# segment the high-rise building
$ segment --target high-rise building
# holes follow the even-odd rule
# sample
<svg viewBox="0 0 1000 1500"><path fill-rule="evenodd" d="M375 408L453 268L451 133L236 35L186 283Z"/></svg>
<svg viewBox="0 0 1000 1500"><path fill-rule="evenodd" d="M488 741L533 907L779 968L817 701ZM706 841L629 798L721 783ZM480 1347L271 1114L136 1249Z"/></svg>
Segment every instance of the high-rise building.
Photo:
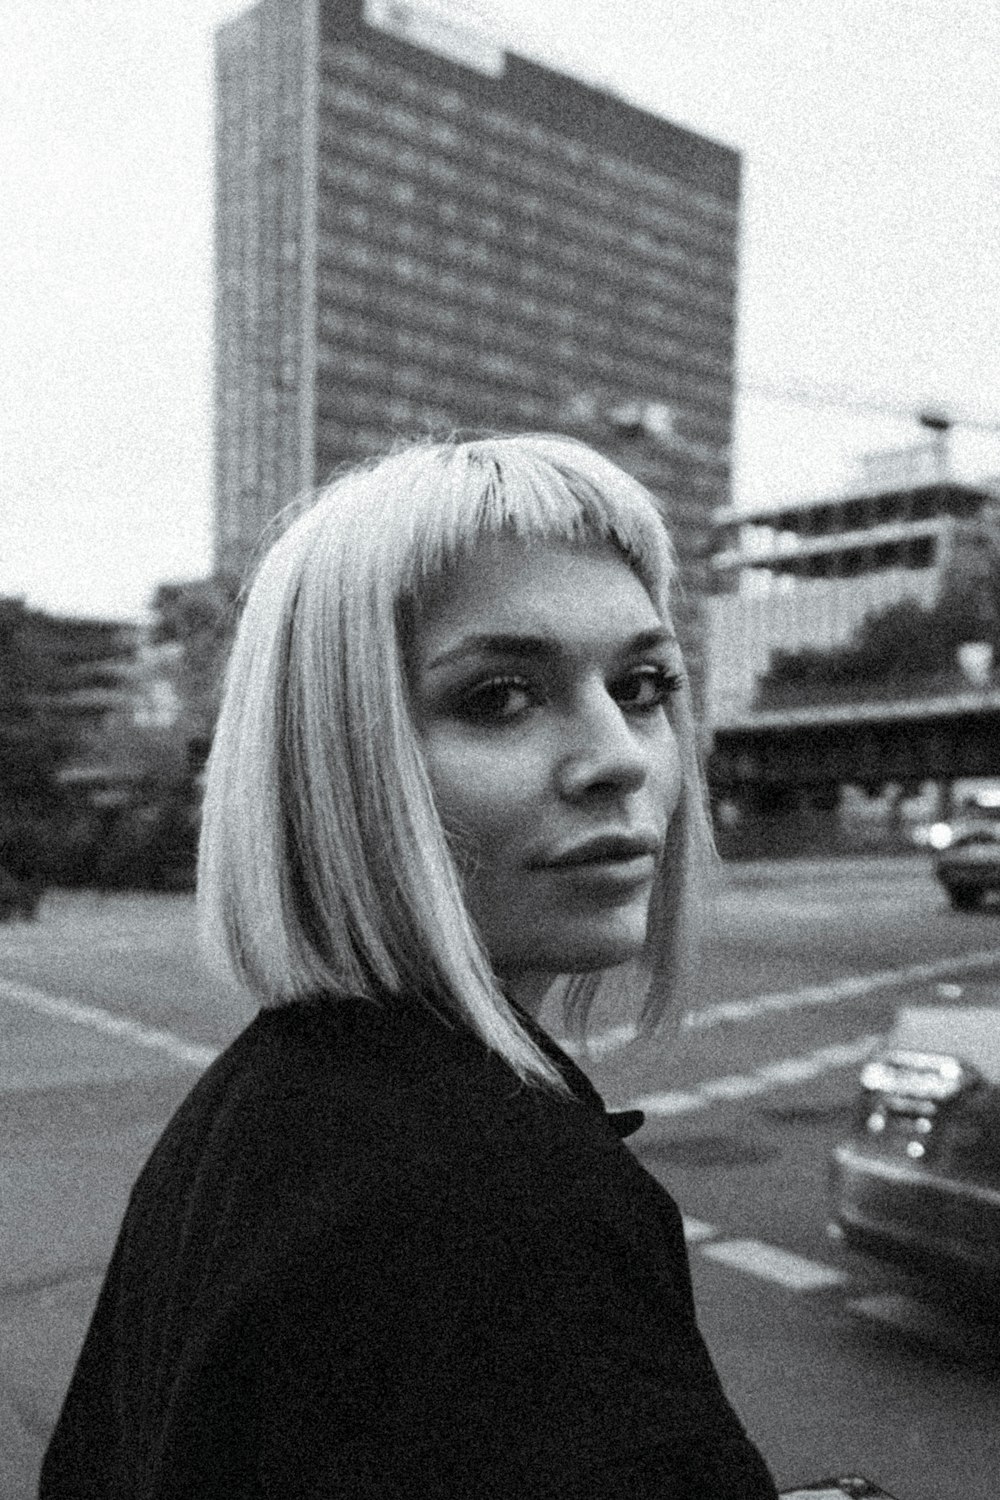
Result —
<svg viewBox="0 0 1000 1500"><path fill-rule="evenodd" d="M218 31L217 45L216 563L241 570L262 527L277 510L345 463L385 448L393 436L464 429L569 431L587 439L628 468L661 497L688 585L680 623L698 679L697 603L708 563L712 513L727 501L732 404L739 180L738 154L596 88L521 58L453 17L399 0L261 0Z"/></svg>

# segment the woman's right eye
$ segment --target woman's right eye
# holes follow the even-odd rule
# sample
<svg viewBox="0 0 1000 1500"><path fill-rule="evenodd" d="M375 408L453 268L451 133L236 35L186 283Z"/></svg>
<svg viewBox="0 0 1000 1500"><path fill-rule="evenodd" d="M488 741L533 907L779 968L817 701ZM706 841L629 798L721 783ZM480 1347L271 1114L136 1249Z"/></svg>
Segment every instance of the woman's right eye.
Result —
<svg viewBox="0 0 1000 1500"><path fill-rule="evenodd" d="M478 684L462 696L459 703L460 716L472 723L483 725L501 725L516 722L533 706L535 700L529 684L522 678L516 677L498 676Z"/></svg>

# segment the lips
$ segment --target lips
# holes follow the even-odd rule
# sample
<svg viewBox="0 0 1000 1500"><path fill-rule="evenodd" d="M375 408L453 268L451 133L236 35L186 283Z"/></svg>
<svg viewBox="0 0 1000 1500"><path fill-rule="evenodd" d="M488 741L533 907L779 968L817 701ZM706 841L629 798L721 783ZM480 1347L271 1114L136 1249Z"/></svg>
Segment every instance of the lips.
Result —
<svg viewBox="0 0 1000 1500"><path fill-rule="evenodd" d="M652 834L611 834L588 839L570 847L540 862L552 868L571 868L595 865L622 864L658 854L660 847L660 840Z"/></svg>

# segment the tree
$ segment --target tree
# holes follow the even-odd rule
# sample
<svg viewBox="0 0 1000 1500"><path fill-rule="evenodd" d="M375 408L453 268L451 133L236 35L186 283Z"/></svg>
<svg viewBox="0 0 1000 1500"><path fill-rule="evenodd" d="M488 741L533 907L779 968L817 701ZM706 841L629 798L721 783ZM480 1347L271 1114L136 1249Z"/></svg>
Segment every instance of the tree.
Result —
<svg viewBox="0 0 1000 1500"><path fill-rule="evenodd" d="M849 644L828 650L775 651L758 690L757 707L775 707L793 697L798 701L822 701L842 695L854 697L867 690L880 697L896 692L913 693L922 682L958 674L957 649L969 640L992 644L995 658L1000 659L1000 551L986 532L975 575L957 566L945 575L937 600L928 607L909 597L865 618Z"/></svg>
<svg viewBox="0 0 1000 1500"><path fill-rule="evenodd" d="M224 669L237 621L238 581L230 575L220 574L207 579L161 585L154 596L153 605L155 616L150 638L152 645L176 645L171 674L181 707L181 724L189 741L207 744L211 737L219 707Z"/></svg>
<svg viewBox="0 0 1000 1500"><path fill-rule="evenodd" d="M68 749L64 737L54 734L42 706L38 689L43 663L31 616L20 600L0 599L0 869L12 900L16 888L36 879L45 862L59 799L56 772Z"/></svg>
<svg viewBox="0 0 1000 1500"><path fill-rule="evenodd" d="M116 622L67 619L28 609L21 600L0 599L0 863L8 881L31 883L64 875L80 827L79 810L65 779L70 766L85 750L89 735L104 716L129 698L136 643L136 628Z"/></svg>

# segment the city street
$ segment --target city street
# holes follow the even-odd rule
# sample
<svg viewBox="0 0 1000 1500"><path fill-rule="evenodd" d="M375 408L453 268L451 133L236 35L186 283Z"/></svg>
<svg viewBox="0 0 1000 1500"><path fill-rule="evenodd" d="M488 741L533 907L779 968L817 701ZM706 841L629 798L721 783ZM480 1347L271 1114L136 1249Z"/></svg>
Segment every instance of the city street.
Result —
<svg viewBox="0 0 1000 1500"><path fill-rule="evenodd" d="M920 1301L885 1274L841 1266L826 1233L825 1174L829 1150L846 1129L861 1057L890 1027L898 1005L1000 1004L1000 913L953 914L921 855L894 859L792 862L725 868L701 986L674 1039L634 1056L606 1017L587 1067L611 1106L642 1106L648 1119L631 1143L645 1164L670 1187L685 1216L702 1325L728 1391L783 1486L839 1471L865 1472L902 1500L996 1500L1000 1453L997 1413L1000 1360L988 1332ZM173 1105L242 1020L197 970L190 898L57 894L46 899L37 923L0 925L0 1329L6 1401L0 1388L0 1498L26 1500L133 1176Z"/></svg>

